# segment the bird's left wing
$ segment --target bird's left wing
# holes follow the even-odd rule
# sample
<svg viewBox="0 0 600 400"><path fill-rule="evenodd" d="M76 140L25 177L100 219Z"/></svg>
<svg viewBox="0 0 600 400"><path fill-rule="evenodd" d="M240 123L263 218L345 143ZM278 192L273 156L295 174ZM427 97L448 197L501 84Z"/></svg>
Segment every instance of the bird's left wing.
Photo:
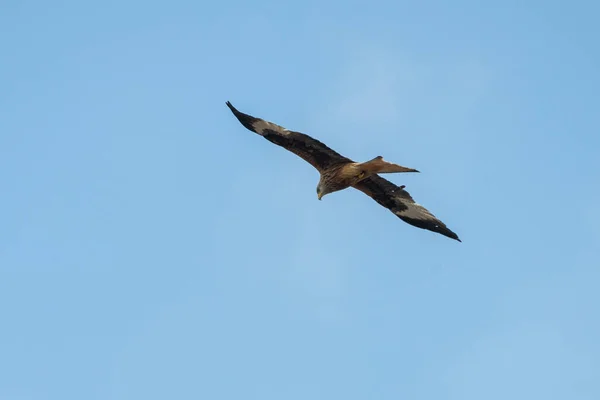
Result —
<svg viewBox="0 0 600 400"><path fill-rule="evenodd" d="M436 232L460 242L459 237L442 222L424 207L416 203L408 192L404 190L404 186L398 186L378 175L374 175L359 182L354 187L368 195L381 205L389 210L405 222L414 226Z"/></svg>
<svg viewBox="0 0 600 400"><path fill-rule="evenodd" d="M303 133L291 131L283 127L268 121L248 115L239 111L228 101L227 105L242 125L248 129L262 136L266 139L296 154L315 167L320 172L334 164L351 162L352 161L336 152L321 142Z"/></svg>

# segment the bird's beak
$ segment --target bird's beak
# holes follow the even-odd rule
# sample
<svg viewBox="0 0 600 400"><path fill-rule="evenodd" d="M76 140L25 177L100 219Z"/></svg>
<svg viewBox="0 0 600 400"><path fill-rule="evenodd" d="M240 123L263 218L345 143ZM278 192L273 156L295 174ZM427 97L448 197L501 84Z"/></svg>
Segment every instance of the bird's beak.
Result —
<svg viewBox="0 0 600 400"><path fill-rule="evenodd" d="M318 200L322 200L320 199L324 196L322 194L318 194Z"/></svg>

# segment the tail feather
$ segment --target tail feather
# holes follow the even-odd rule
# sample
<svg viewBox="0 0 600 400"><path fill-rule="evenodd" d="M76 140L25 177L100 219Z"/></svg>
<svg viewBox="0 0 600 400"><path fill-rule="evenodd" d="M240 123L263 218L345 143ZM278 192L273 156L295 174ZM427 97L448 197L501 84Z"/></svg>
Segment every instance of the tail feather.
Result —
<svg viewBox="0 0 600 400"><path fill-rule="evenodd" d="M361 164L364 168L370 174L387 173L410 172L419 172L418 170L411 168L401 166L397 164L391 163L384 160L382 156L378 156L373 159L368 161Z"/></svg>

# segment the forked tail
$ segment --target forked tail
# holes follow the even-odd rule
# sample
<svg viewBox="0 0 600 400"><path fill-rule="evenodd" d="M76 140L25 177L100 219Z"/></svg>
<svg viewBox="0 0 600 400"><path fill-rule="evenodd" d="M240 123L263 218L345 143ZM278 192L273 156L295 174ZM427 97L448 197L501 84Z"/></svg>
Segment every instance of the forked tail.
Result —
<svg viewBox="0 0 600 400"><path fill-rule="evenodd" d="M360 164L368 173L368 175L382 173L387 173L410 172L419 172L418 170L401 166L397 164L391 163L384 160L382 156L378 156L371 160Z"/></svg>

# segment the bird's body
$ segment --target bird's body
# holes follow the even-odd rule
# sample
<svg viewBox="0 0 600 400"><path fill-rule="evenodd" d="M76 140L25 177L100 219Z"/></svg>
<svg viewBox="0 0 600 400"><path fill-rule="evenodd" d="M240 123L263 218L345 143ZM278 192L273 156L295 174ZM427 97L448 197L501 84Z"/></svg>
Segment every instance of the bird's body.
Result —
<svg viewBox="0 0 600 400"><path fill-rule="evenodd" d="M361 179L360 175L362 171L361 170L358 163L351 162L351 163L336 164L327 168L320 173L320 179L317 188L317 193L322 197L326 194L342 190L352 186L360 181Z"/></svg>
<svg viewBox="0 0 600 400"><path fill-rule="evenodd" d="M325 195L354 186L360 182L378 173L409 172L418 172L417 170L404 167L384 161L382 157L378 156L372 160L362 163L354 162L350 161L332 165L321 171L319 184L317 188L319 199Z"/></svg>
<svg viewBox="0 0 600 400"><path fill-rule="evenodd" d="M225 103L244 127L262 136L271 142L285 148L299 156L316 168L320 174L320 179L316 189L319 200L327 194L353 187L365 193L381 205L387 208L404 221L414 226L433 231L454 239L460 241L457 235L449 229L439 220L423 207L415 203L409 193L404 190L404 186L399 187L378 175L382 173L419 172L414 169L387 162L380 156L365 162L356 162L339 154L319 141L303 133L291 131L271 122L245 114L237 110L231 103Z"/></svg>

